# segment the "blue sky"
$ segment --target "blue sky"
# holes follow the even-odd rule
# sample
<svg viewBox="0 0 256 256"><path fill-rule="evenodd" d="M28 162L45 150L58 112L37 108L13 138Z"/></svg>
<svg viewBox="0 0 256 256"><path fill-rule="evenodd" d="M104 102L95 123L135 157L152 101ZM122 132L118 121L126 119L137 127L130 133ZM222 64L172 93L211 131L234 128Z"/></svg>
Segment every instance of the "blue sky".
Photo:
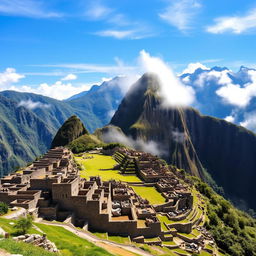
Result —
<svg viewBox="0 0 256 256"><path fill-rule="evenodd" d="M139 52L144 49L152 55L164 59L176 72L180 72L190 63L199 62L207 66L227 66L235 71L241 64L252 67L256 65L255 56L256 34L256 1L206 0L97 0L11 0L0 0L0 90L16 87L27 87L36 88L43 84L39 92L46 90L57 83L65 86L69 93L78 92L73 87L85 89L92 83L101 81L102 77L112 77L118 74L133 73L137 70ZM68 77L69 73L74 75Z"/></svg>

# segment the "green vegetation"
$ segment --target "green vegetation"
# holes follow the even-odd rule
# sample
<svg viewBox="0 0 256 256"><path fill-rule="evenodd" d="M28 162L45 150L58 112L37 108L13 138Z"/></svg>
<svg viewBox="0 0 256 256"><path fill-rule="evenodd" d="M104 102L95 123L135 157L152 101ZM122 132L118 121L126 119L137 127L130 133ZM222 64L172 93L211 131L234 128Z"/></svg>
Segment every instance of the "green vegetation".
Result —
<svg viewBox="0 0 256 256"><path fill-rule="evenodd" d="M162 247L162 248L158 246L150 246L145 244L141 245L143 244L134 244L138 247L147 252L148 252L153 255L158 256L176 256L178 255L171 250L167 248Z"/></svg>
<svg viewBox="0 0 256 256"><path fill-rule="evenodd" d="M14 227L14 226L17 222L17 220L13 220L2 218L0 218L0 227L4 229L4 231L8 232L11 236L15 236L17 235L17 231ZM42 234L35 229L36 228L31 227L27 230L27 233L34 234Z"/></svg>
<svg viewBox="0 0 256 256"><path fill-rule="evenodd" d="M26 234L28 230L32 227L32 218L29 214L27 217L23 217L19 218L15 225L14 226L15 230L16 228L17 233L22 234Z"/></svg>
<svg viewBox="0 0 256 256"><path fill-rule="evenodd" d="M135 186L132 186L135 192L143 198L148 200L151 204L161 204L165 203L165 199L155 188L155 187L136 186Z"/></svg>
<svg viewBox="0 0 256 256"><path fill-rule="evenodd" d="M121 148L119 147L125 147L125 146L119 143L107 143L109 144L105 144L103 147L104 150L113 149L117 147Z"/></svg>
<svg viewBox="0 0 256 256"><path fill-rule="evenodd" d="M77 116L73 115L65 121L65 122L58 131L53 140L52 143L51 147L64 146L68 145L70 143L79 137L85 134L88 134L88 132L81 121L80 120Z"/></svg>
<svg viewBox="0 0 256 256"><path fill-rule="evenodd" d="M8 205L6 203L2 202L0 202L0 216L6 214L8 211Z"/></svg>
<svg viewBox="0 0 256 256"><path fill-rule="evenodd" d="M94 149L97 147L101 147L103 144L96 136L89 134L85 134L72 141L68 146L72 151L74 153L78 153L83 152Z"/></svg>
<svg viewBox="0 0 256 256"><path fill-rule="evenodd" d="M120 236L116 236L108 235L108 240L113 241L117 243L124 244L130 244L131 242L129 237Z"/></svg>
<svg viewBox="0 0 256 256"><path fill-rule="evenodd" d="M92 232L92 234L102 239L106 239L107 241L108 237L108 236L106 232Z"/></svg>
<svg viewBox="0 0 256 256"><path fill-rule="evenodd" d="M252 218L247 214L235 208L230 202L226 200L221 196L214 192L212 188L207 185L197 178L193 177L192 179L194 182L198 191L204 196L207 203L207 209L208 219L206 223L206 228L210 230L219 248L225 251L226 255L239 256L251 256L256 255L256 220Z"/></svg>
<svg viewBox="0 0 256 256"><path fill-rule="evenodd" d="M47 237L50 241L54 242L58 249L61 251L62 255L67 256L111 256L111 254L107 252L107 251L103 249L98 247L84 239L83 239L68 231L62 227L59 227L42 224L36 223L35 225L39 227L47 236Z"/></svg>
<svg viewBox="0 0 256 256"><path fill-rule="evenodd" d="M128 182L140 182L141 180L135 175L128 175L120 174L118 170L113 170L114 166L118 163L110 156L108 156L97 154L86 154L86 157L91 157L93 158L84 159L81 157L75 157L76 161L84 167L84 170L80 172L81 177L83 177L89 179L90 176L101 176L102 180L105 181L112 179Z"/></svg>
<svg viewBox="0 0 256 256"><path fill-rule="evenodd" d="M52 256L56 255L56 253L52 253L47 251L42 248L29 244L22 242L18 242L14 241L11 239L3 239L5 240L0 240L0 247L8 252L13 254L17 254L25 256Z"/></svg>

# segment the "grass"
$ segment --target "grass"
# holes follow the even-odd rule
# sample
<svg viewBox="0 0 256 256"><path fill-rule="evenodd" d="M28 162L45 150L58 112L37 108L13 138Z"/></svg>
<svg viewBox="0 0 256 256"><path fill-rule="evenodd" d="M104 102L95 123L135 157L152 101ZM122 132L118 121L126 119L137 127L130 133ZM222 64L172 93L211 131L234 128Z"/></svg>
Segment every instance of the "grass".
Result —
<svg viewBox="0 0 256 256"><path fill-rule="evenodd" d="M163 231L167 231L169 230L165 225L164 223L168 224L166 225L171 224L176 222L173 221L168 219L168 217L160 214L157 214L157 218L158 218L161 224L161 227Z"/></svg>
<svg viewBox="0 0 256 256"><path fill-rule="evenodd" d="M158 256L177 256L177 254L176 254L171 250L170 250L167 248L156 246L150 246L145 244L141 245L138 246L139 245L135 244L136 246L147 252L148 252L153 255Z"/></svg>
<svg viewBox="0 0 256 256"><path fill-rule="evenodd" d="M37 225L45 234L46 232L47 237L50 241L54 242L58 249L61 251L62 255L69 256L106 256L104 255L108 256L112 255L105 250L99 247L98 247L84 239L83 239L68 231L62 227L59 227L42 224L36 223L36 227Z"/></svg>
<svg viewBox="0 0 256 256"><path fill-rule="evenodd" d="M202 249L199 255L202 256L208 256L213 255L203 250Z"/></svg>
<svg viewBox="0 0 256 256"><path fill-rule="evenodd" d="M136 186L135 186L132 186L135 192L143 198L148 200L151 204L155 205L157 204L161 204L165 203L165 199L155 188L155 187Z"/></svg>
<svg viewBox="0 0 256 256"><path fill-rule="evenodd" d="M12 236L16 236L17 235L16 231L17 232L15 228L14 229L14 225L17 221L17 220L8 219L0 218L0 227L4 229L3 230L7 232ZM34 234L42 234L34 228L33 227L29 229L27 233ZM11 223L15 223L12 225L9 223Z"/></svg>
<svg viewBox="0 0 256 256"><path fill-rule="evenodd" d="M108 238L108 240L118 243L123 244L130 244L131 242L130 243L130 239L129 237L117 236L113 236L109 235Z"/></svg>
<svg viewBox="0 0 256 256"><path fill-rule="evenodd" d="M162 244L165 245L178 245L173 241L163 241Z"/></svg>
<svg viewBox="0 0 256 256"><path fill-rule="evenodd" d="M5 240L0 240L0 248L3 249L12 254L17 254L25 256L52 256L57 255L56 253L52 253L45 250L39 247L29 244L22 242L16 242L11 239L3 239Z"/></svg>
<svg viewBox="0 0 256 256"><path fill-rule="evenodd" d="M112 179L118 180L126 182L141 182L141 180L135 175L126 175L120 174L118 170L112 170L113 168L117 163L111 156L107 156L99 154L86 154L86 156L93 156L93 158L89 159L84 159L81 157L75 157L75 158L84 168L85 169L80 172L81 177L88 179L89 179L90 176L101 176L102 180L105 181ZM102 169L111 169L109 170L100 170Z"/></svg>
<svg viewBox="0 0 256 256"><path fill-rule="evenodd" d="M107 241L108 237L107 233L99 232L91 232L92 234L102 239L106 239Z"/></svg>

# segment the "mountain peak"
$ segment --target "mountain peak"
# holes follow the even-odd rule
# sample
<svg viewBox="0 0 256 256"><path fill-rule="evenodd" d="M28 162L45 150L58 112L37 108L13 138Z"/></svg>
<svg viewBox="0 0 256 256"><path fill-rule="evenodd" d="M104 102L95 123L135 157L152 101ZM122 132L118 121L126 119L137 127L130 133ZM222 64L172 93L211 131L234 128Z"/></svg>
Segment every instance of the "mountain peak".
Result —
<svg viewBox="0 0 256 256"><path fill-rule="evenodd" d="M211 70L221 72L221 71L230 70L226 67L223 67L215 66L211 68Z"/></svg>
<svg viewBox="0 0 256 256"><path fill-rule="evenodd" d="M53 148L59 146L65 146L67 145L74 140L81 136L85 134L88 134L88 132L81 121L77 116L73 115L64 122L64 123L58 131L53 140L52 143L51 147Z"/></svg>

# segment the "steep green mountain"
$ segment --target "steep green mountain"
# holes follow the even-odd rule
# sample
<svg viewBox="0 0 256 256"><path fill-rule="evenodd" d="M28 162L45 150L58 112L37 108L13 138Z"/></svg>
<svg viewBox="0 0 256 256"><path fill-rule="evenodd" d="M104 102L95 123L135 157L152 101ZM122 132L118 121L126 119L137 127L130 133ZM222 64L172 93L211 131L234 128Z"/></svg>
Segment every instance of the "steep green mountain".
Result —
<svg viewBox="0 0 256 256"><path fill-rule="evenodd" d="M73 115L64 122L64 123L58 131L53 140L51 146L53 148L59 146L65 146L67 145L79 137L83 135L88 134L88 132L81 121L77 116Z"/></svg>
<svg viewBox="0 0 256 256"><path fill-rule="evenodd" d="M15 102L0 95L0 176L5 175L16 168L25 164L45 152L50 145L52 133L50 127L48 126L32 112L21 106L19 107Z"/></svg>
<svg viewBox="0 0 256 256"><path fill-rule="evenodd" d="M53 135L56 133L59 128L65 121L69 117L74 114L75 111L68 105L64 102L48 97L36 94L30 93L24 93L13 91L5 91L0 92L0 96L1 95L16 102L16 104L25 107L31 111L45 122L50 128Z"/></svg>
<svg viewBox="0 0 256 256"><path fill-rule="evenodd" d="M227 122L223 120L201 115L200 113L192 108L182 108L178 107L168 108L163 108L161 99L157 93L159 86L158 78L152 74L145 74L130 90L122 101L118 109L112 119L110 124L120 127L126 135L132 136L134 140L154 141L168 152L162 157L181 168L183 168L189 172L204 179L205 175L204 167L208 171L219 186L223 187L227 196L235 201L241 200L246 203L247 207L256 209L256 202L254 196L256 192L256 175L255 171L256 161L256 135L246 129Z"/></svg>

